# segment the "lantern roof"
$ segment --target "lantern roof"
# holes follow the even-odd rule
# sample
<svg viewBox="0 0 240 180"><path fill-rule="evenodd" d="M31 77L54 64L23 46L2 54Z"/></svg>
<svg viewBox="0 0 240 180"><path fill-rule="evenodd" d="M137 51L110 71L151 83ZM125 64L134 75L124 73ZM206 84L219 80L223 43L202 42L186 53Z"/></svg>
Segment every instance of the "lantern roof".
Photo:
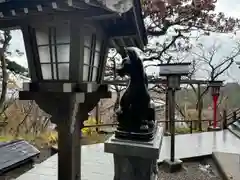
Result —
<svg viewBox="0 0 240 180"><path fill-rule="evenodd" d="M215 80L217 81L209 81L209 86L212 87L221 87L223 85L223 81L219 81Z"/></svg>
<svg viewBox="0 0 240 180"><path fill-rule="evenodd" d="M13 28L32 22L45 21L51 17L59 17L59 19L69 18L75 16L76 18L76 23L78 23L77 19L83 18L84 20L95 21L101 26L106 33L111 39L110 45L116 49L120 49L127 46L135 46L142 49L147 43L147 37L142 15L142 10L140 0L132 0L132 6L127 12L121 13L115 11L110 9L106 6L106 2L111 0L30 0L0 0L0 29L9 28Z"/></svg>

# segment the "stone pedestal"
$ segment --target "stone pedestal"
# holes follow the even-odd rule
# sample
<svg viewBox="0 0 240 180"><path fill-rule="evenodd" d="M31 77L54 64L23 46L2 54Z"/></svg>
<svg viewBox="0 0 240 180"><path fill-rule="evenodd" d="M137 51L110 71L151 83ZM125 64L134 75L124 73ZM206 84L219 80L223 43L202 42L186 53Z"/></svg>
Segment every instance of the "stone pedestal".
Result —
<svg viewBox="0 0 240 180"><path fill-rule="evenodd" d="M156 180L157 178L158 167L157 166L157 160L159 156L161 145L163 134L163 128L158 127L155 136L154 134L154 139L148 142L117 139L114 135L107 140L104 145L105 151L109 153L113 153L114 161L114 180Z"/></svg>

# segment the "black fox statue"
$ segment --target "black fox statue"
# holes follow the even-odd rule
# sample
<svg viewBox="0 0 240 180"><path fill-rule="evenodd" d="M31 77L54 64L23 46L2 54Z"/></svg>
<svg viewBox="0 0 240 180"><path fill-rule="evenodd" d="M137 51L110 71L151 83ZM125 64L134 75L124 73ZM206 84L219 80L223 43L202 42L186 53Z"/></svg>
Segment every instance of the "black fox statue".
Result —
<svg viewBox="0 0 240 180"><path fill-rule="evenodd" d="M124 138L137 139L148 140L152 138L154 133L155 125L155 111L153 102L151 100L148 90L148 82L146 72L145 74L143 63L137 52L137 48L130 47L125 49L127 53L127 57L123 59L121 67L117 71L118 75L122 77L126 75L130 77L130 81L126 90L122 96L120 102L120 108L116 111L117 119L119 123L117 130L115 134L117 138Z"/></svg>

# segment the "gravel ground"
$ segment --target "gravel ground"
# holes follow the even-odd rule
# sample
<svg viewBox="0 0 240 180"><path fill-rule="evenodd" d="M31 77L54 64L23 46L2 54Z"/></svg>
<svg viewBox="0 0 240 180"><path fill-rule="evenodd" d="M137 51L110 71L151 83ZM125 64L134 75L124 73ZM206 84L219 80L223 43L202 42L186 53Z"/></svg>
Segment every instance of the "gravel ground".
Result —
<svg viewBox="0 0 240 180"><path fill-rule="evenodd" d="M174 173L167 173L167 172L161 165L159 168L159 176L158 180L222 180L222 179L219 175L216 169L216 167L212 160L213 159L204 159L200 161L190 162L184 162L183 164L183 168L180 172ZM31 164L29 164L20 167L0 176L0 180L10 180L14 179L25 172L32 168ZM40 163L45 160L50 156L50 152L49 149L41 149L40 157L35 160L35 163Z"/></svg>
<svg viewBox="0 0 240 180"><path fill-rule="evenodd" d="M184 162L183 164L183 168L181 171L174 173L167 173L166 169L164 169L161 165L159 168L159 175L158 180L222 180L212 159L203 159L202 161L188 162Z"/></svg>

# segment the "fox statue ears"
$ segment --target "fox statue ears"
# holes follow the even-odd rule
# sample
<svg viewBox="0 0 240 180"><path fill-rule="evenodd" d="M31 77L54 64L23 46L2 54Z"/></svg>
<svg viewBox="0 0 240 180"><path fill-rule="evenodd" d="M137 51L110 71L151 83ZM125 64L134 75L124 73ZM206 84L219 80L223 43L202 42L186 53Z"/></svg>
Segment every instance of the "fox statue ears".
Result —
<svg viewBox="0 0 240 180"><path fill-rule="evenodd" d="M135 47L126 47L128 48L124 48L126 52L127 56L128 54L129 59L133 60L131 61L138 60L136 61L141 61L142 64L142 58L140 58L140 51L143 52L141 50Z"/></svg>
<svg viewBox="0 0 240 180"><path fill-rule="evenodd" d="M137 53L135 49L130 47L126 48L125 47L125 52L126 50L128 57L129 55L129 59L133 60L137 60L139 58Z"/></svg>

